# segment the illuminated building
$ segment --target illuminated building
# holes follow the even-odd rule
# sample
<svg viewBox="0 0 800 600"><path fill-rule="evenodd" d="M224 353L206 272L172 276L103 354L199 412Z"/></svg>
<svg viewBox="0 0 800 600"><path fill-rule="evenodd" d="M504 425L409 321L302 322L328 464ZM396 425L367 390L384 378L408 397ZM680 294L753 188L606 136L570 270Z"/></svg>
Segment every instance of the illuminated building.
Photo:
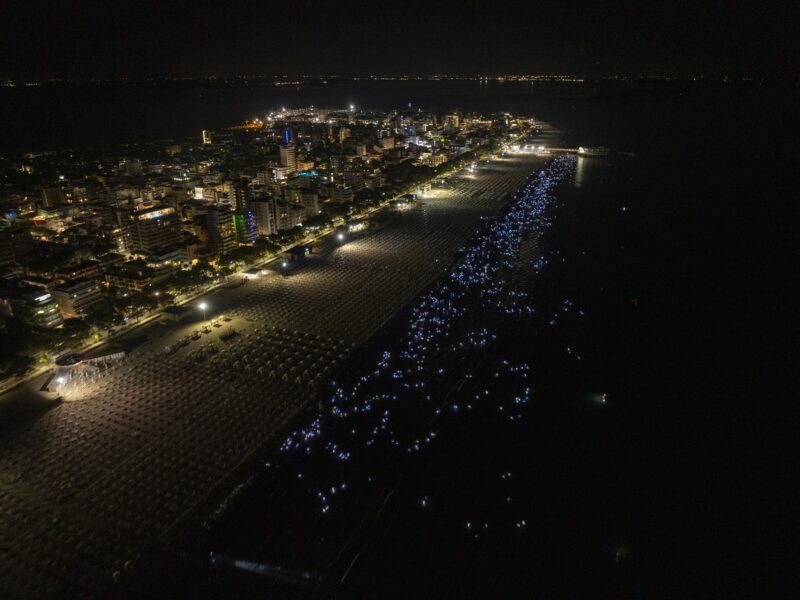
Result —
<svg viewBox="0 0 800 600"><path fill-rule="evenodd" d="M84 279L68 282L52 290L52 295L64 319L84 317L105 304L100 288L94 281Z"/></svg>
<svg viewBox="0 0 800 600"><path fill-rule="evenodd" d="M364 175L359 171L348 170L344 172L344 179L346 184L356 190L363 189L364 185Z"/></svg>
<svg viewBox="0 0 800 600"><path fill-rule="evenodd" d="M250 244L254 243L257 235L254 217L253 213L249 210L233 213L232 219L235 237L236 241L240 244Z"/></svg>
<svg viewBox="0 0 800 600"><path fill-rule="evenodd" d="M221 204L215 204L208 207L206 219L206 223L209 245L213 251L221 255L229 252L237 246L233 220L233 214L229 205Z"/></svg>
<svg viewBox="0 0 800 600"><path fill-rule="evenodd" d="M51 293L45 291L39 287L23 284L22 285L6 286L0 290L0 309L6 316L18 318L22 322L35 327L51 328L63 325L63 320Z"/></svg>
<svg viewBox="0 0 800 600"><path fill-rule="evenodd" d="M305 212L302 205L279 201L276 201L276 224L278 230L286 230L302 224Z"/></svg>
<svg viewBox="0 0 800 600"><path fill-rule="evenodd" d="M459 116L456 114L451 114L444 117L444 124L445 128L449 130L453 130L458 129L459 125Z"/></svg>
<svg viewBox="0 0 800 600"><path fill-rule="evenodd" d="M255 182L259 185L266 187L273 182L273 174L268 171L258 171L256 175Z"/></svg>
<svg viewBox="0 0 800 600"><path fill-rule="evenodd" d="M290 203L303 206L305 217L309 217L319 213L319 202L317 193L309 190L299 189L287 189L287 198Z"/></svg>
<svg viewBox="0 0 800 600"><path fill-rule="evenodd" d="M236 241L241 244L251 244L255 242L257 232L254 220L254 216L250 209L251 190L246 183L241 181L236 183L232 186L231 192L234 202L234 207L233 224Z"/></svg>
<svg viewBox="0 0 800 600"><path fill-rule="evenodd" d="M124 263L112 271L106 272L105 277L108 284L114 287L130 291L141 292L156 283L168 277L171 272L169 269L164 269L159 273L149 266L146 261L140 260L134 260Z"/></svg>
<svg viewBox="0 0 800 600"><path fill-rule="evenodd" d="M247 184L241 180L231 186L230 190L230 194L235 211L239 212L248 210L248 207L251 196L251 192Z"/></svg>
<svg viewBox="0 0 800 600"><path fill-rule="evenodd" d="M296 160L296 167L298 171L309 171L313 169L315 164L313 160Z"/></svg>
<svg viewBox="0 0 800 600"><path fill-rule="evenodd" d="M102 266L100 262L96 260L84 260L74 264L65 266L55 270L53 274L56 279L62 282L66 282L70 280L89 279L96 279L100 278L102 271Z"/></svg>
<svg viewBox="0 0 800 600"><path fill-rule="evenodd" d="M133 253L150 254L157 249L174 246L180 242L182 238L179 215L173 207L167 206L159 206L140 211L122 210L122 218L125 235L125 240L128 252Z"/></svg>
<svg viewBox="0 0 800 600"><path fill-rule="evenodd" d="M212 136L210 131L206 130L202 130L202 144L207 145L212 144Z"/></svg>
<svg viewBox="0 0 800 600"><path fill-rule="evenodd" d="M353 190L351 187L344 185L338 185L333 189L332 196L332 201L336 202L345 203L352 202L354 198Z"/></svg>
<svg viewBox="0 0 800 600"><path fill-rule="evenodd" d="M293 172L297 170L296 151L294 144L288 144L280 146L280 159L281 165L287 168L287 170Z"/></svg>
<svg viewBox="0 0 800 600"><path fill-rule="evenodd" d="M264 196L253 199L250 203L250 207L256 231L259 236L267 236L277 232L277 227L276 204L274 199Z"/></svg>

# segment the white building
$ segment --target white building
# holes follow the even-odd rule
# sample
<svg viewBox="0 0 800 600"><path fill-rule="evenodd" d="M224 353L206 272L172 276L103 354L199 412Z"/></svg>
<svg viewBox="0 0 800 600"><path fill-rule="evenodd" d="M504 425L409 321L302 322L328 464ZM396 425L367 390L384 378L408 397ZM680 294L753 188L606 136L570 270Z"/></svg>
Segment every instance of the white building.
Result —
<svg viewBox="0 0 800 600"><path fill-rule="evenodd" d="M250 210L252 211L257 233L260 236L267 236L277 232L277 222L275 202L273 198L262 197L253 199L249 204Z"/></svg>
<svg viewBox="0 0 800 600"><path fill-rule="evenodd" d="M75 280L66 283L56 288L51 292L58 307L63 319L76 318L82 318L105 303L99 286L92 280Z"/></svg>
<svg viewBox="0 0 800 600"><path fill-rule="evenodd" d="M294 144L289 144L280 146L280 161L282 166L286 167L288 171L293 172L297 170L296 149Z"/></svg>

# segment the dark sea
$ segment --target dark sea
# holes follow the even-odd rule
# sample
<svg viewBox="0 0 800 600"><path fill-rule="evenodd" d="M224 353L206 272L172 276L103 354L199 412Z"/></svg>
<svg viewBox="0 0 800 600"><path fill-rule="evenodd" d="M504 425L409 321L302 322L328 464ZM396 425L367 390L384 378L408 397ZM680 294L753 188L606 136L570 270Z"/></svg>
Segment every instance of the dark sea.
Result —
<svg viewBox="0 0 800 600"><path fill-rule="evenodd" d="M316 85L300 89L179 85L138 89L0 89L5 151L191 136L282 106L350 104L380 108L399 106L500 110L532 114L562 130L569 144L601 145L635 154L577 160L573 174L555 188L547 214L551 222L531 254L524 287L537 311L532 316L484 322L496 336L474 353L468 369L460 363L436 385L445 414L419 436L434 432L437 438L400 463L392 453L375 452L362 476L376 479L338 492L333 515L319 515L320 505L297 491L295 462L276 474L281 457L265 450L244 489L210 529L185 546L186 563L158 573L155 596L314 598L796 598L798 521L796 485L797 389L795 346L798 199L797 88L784 85L659 85L547 86L396 82ZM392 347L412 316L409 309L359 354L366 375ZM350 369L338 384L353 384L361 374Z"/></svg>

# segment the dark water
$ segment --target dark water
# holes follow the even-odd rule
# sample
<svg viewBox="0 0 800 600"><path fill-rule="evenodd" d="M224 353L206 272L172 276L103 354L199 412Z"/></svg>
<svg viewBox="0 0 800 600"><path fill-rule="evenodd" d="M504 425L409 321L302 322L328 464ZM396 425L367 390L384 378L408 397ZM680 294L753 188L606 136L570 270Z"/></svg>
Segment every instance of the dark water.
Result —
<svg viewBox="0 0 800 600"><path fill-rule="evenodd" d="M747 151L748 136L771 131L783 118L797 96L796 85L749 86L682 84L552 84L453 82L355 82L335 81L292 87L237 83L187 82L128 85L0 88L0 153L88 146L106 147L121 143L198 136L201 130L229 126L283 106L346 106L353 103L365 108L418 107L448 111L456 107L466 110L508 111L532 114L556 121L559 126L575 133L583 144L607 144L659 153L659 146L667 144L664 150L673 150L673 142L684 141L698 149L734 141Z"/></svg>
<svg viewBox="0 0 800 600"><path fill-rule="evenodd" d="M0 153L84 146L106 147L115 144L192 136L199 138L200 130L226 127L280 108L301 106L342 107L352 104L365 108L420 107L445 111L458 107L468 110L530 110L532 94L540 95L540 90L523 84L505 85L481 85L477 82L410 82L401 84L394 82L333 82L308 84L301 87L211 83L166 83L134 86L112 85L101 87L78 86L49 88L0 88ZM558 96L576 94L571 87L558 90Z"/></svg>
<svg viewBox="0 0 800 600"><path fill-rule="evenodd" d="M140 133L192 134L203 123L211 128L278 104L411 102L528 111L567 131L570 141L636 150L636 157L578 162L574 180L558 188L550 214L554 219L538 250L550 260L529 287L538 317L498 325L498 338L476 358L473 377L447 400L461 405L488 389L492 398L519 395L521 380L508 374L495 378L504 361L529 367L530 397L514 422L498 414L496 402L480 402L441 423L437 440L407 462L386 462L384 488L344 495L329 526L301 517L319 509L316 500L294 495L288 481L262 474L229 513L189 553L202 558L208 550L296 571L311 570L325 578L323 590L222 566L191 582L208 596L385 598L662 597L788 597L798 584L794 566L798 523L793 482L796 390L791 345L795 307L796 154L793 150L797 92L785 89L555 90L388 84L329 90L225 90L197 101L196 91L149 92L130 104L119 91L119 113L100 112L120 119L116 131L106 116L88 122L121 138L140 114L153 119ZM163 591L191 584L165 579ZM372 346L373 353L390 343L385 337ZM341 556L330 550L349 542ZM340 584L356 552L359 557Z"/></svg>

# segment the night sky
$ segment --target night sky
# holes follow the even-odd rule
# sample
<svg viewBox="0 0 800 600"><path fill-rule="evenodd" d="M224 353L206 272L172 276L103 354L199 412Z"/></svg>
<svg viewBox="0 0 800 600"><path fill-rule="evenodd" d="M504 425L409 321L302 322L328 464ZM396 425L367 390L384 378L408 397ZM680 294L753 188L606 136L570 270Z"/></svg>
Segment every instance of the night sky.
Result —
<svg viewBox="0 0 800 600"><path fill-rule="evenodd" d="M0 77L19 79L70 77L224 76L242 74L428 74L434 72L465 73L564 73L592 76L627 75L796 76L800 58L800 3L728 2L674 0L657 4L638 0L578 2L566 0L558 2L359 2L345 1L227 2L202 0L169 2L57 1L53 2L6 0L0 20Z"/></svg>

